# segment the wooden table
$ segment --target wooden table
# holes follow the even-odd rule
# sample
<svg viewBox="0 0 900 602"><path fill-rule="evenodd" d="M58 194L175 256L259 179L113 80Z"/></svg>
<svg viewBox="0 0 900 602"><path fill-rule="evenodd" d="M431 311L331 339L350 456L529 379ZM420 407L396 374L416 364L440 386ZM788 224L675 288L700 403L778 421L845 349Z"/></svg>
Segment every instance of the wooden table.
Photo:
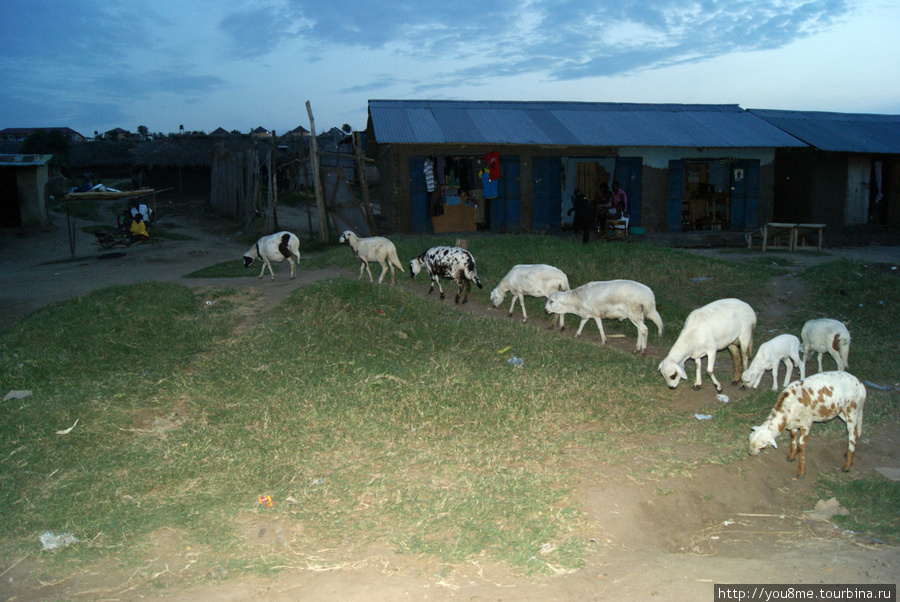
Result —
<svg viewBox="0 0 900 602"><path fill-rule="evenodd" d="M792 252L802 249L816 249L821 251L825 224L772 223L768 223L758 230L745 236L748 243L748 249L752 248L753 239L757 236L761 239L763 253L768 249L784 249ZM800 245L800 241L808 234L818 232L818 241L816 247Z"/></svg>

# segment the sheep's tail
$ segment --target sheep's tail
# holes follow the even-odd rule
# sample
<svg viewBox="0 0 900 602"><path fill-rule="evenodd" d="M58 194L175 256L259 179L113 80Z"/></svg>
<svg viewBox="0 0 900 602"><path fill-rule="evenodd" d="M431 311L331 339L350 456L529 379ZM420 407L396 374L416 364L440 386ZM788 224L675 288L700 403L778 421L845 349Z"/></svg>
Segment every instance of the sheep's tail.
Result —
<svg viewBox="0 0 900 602"><path fill-rule="evenodd" d="M466 263L466 274L467 278L475 283L479 289L484 288L477 274L474 258L469 254Z"/></svg>
<svg viewBox="0 0 900 602"><path fill-rule="evenodd" d="M389 248L388 257L388 261L394 266L402 271L404 267L400 261L395 247Z"/></svg>
<svg viewBox="0 0 900 602"><path fill-rule="evenodd" d="M650 310L646 314L649 319L657 326L659 335L661 338L663 335L664 328L662 320L658 312L654 306L648 309Z"/></svg>

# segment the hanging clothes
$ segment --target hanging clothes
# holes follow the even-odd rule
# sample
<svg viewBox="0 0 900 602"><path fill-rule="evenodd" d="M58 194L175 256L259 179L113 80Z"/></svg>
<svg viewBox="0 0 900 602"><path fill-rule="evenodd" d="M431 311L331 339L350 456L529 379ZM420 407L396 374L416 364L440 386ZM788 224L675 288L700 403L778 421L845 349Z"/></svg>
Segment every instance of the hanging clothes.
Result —
<svg viewBox="0 0 900 602"><path fill-rule="evenodd" d="M490 171L490 181L499 180L501 177L501 173L499 165L499 151L492 151L485 154L483 158L487 164Z"/></svg>
<svg viewBox="0 0 900 602"><path fill-rule="evenodd" d="M425 158L423 170L425 178L427 191L430 192L434 191L435 187L434 168L433 161L429 158Z"/></svg>
<svg viewBox="0 0 900 602"><path fill-rule="evenodd" d="M498 189L498 181L490 178L490 170L486 168L479 172L481 177L483 190L482 195L484 199L490 199L498 197L499 192Z"/></svg>

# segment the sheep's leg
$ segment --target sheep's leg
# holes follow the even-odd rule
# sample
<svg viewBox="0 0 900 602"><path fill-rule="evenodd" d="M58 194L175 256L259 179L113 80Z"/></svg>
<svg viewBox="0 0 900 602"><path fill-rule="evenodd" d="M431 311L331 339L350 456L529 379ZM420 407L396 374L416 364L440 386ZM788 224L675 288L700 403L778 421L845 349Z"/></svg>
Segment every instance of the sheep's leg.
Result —
<svg viewBox="0 0 900 602"><path fill-rule="evenodd" d="M772 368L772 377L773 379L772 390L775 391L777 390L778 376L778 372L779 368L780 360L775 362ZM790 375L790 370L789 370L787 375L788 379ZM787 386L787 380L784 386Z"/></svg>
<svg viewBox="0 0 900 602"><path fill-rule="evenodd" d="M518 299L518 298L516 294L512 294L512 300L508 313L509 317L513 314L514 308Z"/></svg>
<svg viewBox="0 0 900 602"><path fill-rule="evenodd" d="M369 266L368 262L364 263L366 271L370 279L370 283L374 282L374 280L371 272Z"/></svg>
<svg viewBox="0 0 900 602"><path fill-rule="evenodd" d="M518 296L523 315L523 323L528 321L527 320L527 315L525 306L524 301L524 294L520 293Z"/></svg>
<svg viewBox="0 0 900 602"><path fill-rule="evenodd" d="M563 313L559 314L559 321L560 331L566 330L565 329L565 315L566 314ZM551 320L551 328L553 327L553 323Z"/></svg>
<svg viewBox="0 0 900 602"><path fill-rule="evenodd" d="M361 280L365 269L367 264L363 261L361 261L359 272L358 280Z"/></svg>
<svg viewBox="0 0 900 602"><path fill-rule="evenodd" d="M822 373L823 369L823 363L822 365L823 359L823 352L818 352L817 359L818 357L818 372Z"/></svg>
<svg viewBox="0 0 900 602"><path fill-rule="evenodd" d="M291 258L288 259L291 269L291 274L290 278L293 279L295 278L296 267L296 263L292 256Z"/></svg>
<svg viewBox="0 0 900 602"><path fill-rule="evenodd" d="M591 318L583 318L577 331L575 335L576 338L579 337L585 325L590 319Z"/></svg>
<svg viewBox="0 0 900 602"><path fill-rule="evenodd" d="M266 264L268 267L271 277L272 281L273 280L275 279L271 261L268 261L267 259Z"/></svg>
<svg viewBox="0 0 900 602"><path fill-rule="evenodd" d="M743 386L741 381L742 367L741 369L742 363L741 352L737 345L732 344L727 347L733 361L733 377L732 384Z"/></svg>
<svg viewBox="0 0 900 602"><path fill-rule="evenodd" d="M604 346L606 344L607 340L602 324L602 321L600 317L593 317L598 327L601 337L601 342Z"/></svg>
<svg viewBox="0 0 900 602"><path fill-rule="evenodd" d="M630 318L630 320L637 329L638 333L636 347L633 353L645 355L649 334L649 330L643 321Z"/></svg>
<svg viewBox="0 0 900 602"><path fill-rule="evenodd" d="M836 364L838 371L843 371L844 369L843 363L840 355L838 351L830 348L828 350L829 355L833 358Z"/></svg>
<svg viewBox="0 0 900 602"><path fill-rule="evenodd" d="M787 387L790 382L792 376L793 370L793 363L790 358L784 358L785 368L786 366L786 372L784 381L783 388ZM777 370L778 366L776 363L776 370L773 374L773 386L777 379Z"/></svg>
<svg viewBox="0 0 900 602"><path fill-rule="evenodd" d="M717 392L722 393L723 388L719 381L715 377L714 371L716 356L716 351L715 350L707 353L707 372L711 380L714 384L716 388ZM699 379L699 372L698 374L698 381Z"/></svg>
<svg viewBox="0 0 900 602"><path fill-rule="evenodd" d="M845 462L842 468L842 472L848 472L852 466L854 457L857 438L861 435L861 421L857 421L848 410L841 412L840 417L845 421L848 432L848 447L845 456Z"/></svg>
<svg viewBox="0 0 900 602"><path fill-rule="evenodd" d="M696 373L695 382L693 388L695 390L700 390L702 385L701 374L702 370L703 356L695 359L695 363ZM708 358L708 363L711 368L713 360ZM712 358L716 357L713 354Z"/></svg>
<svg viewBox="0 0 900 602"><path fill-rule="evenodd" d="M806 470L806 447L809 430L801 426L798 430L798 463L797 478L801 478L804 477Z"/></svg>
<svg viewBox="0 0 900 602"><path fill-rule="evenodd" d="M790 443L789 452L787 457L787 461L791 462L795 460L798 452L798 434L797 429L790 429Z"/></svg>
<svg viewBox="0 0 900 602"><path fill-rule="evenodd" d="M382 284L388 269L386 262L385 264L383 260L379 262L382 268L382 271L378 281L379 284Z"/></svg>

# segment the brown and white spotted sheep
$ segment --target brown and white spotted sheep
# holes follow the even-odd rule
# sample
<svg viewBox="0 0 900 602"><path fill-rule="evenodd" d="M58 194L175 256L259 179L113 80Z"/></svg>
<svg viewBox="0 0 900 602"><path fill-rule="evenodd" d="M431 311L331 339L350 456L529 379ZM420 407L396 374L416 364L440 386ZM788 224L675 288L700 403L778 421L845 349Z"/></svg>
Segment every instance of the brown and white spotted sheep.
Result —
<svg viewBox="0 0 900 602"><path fill-rule="evenodd" d="M848 446L842 471L848 472L853 463L857 439L861 436L866 390L864 386L855 376L843 371L832 371L819 373L792 383L781 393L773 409L764 423L753 430L749 437L749 455L755 456L768 446L777 447L775 440L784 430L790 431L791 443L787 460L792 461L799 456L797 477L804 477L806 470L805 451L810 428L813 422L825 422L839 416L846 424L848 432Z"/></svg>
<svg viewBox="0 0 900 602"><path fill-rule="evenodd" d="M273 280L275 279L271 264L273 262L280 262L286 260L290 263L291 273L291 278L295 278L295 268L300 259L299 250L299 240L297 236L287 231L283 231L274 234L262 237L243 256L245 268L249 267L255 259L260 259L263 265L258 278L262 278L267 266Z"/></svg>
<svg viewBox="0 0 900 602"><path fill-rule="evenodd" d="M435 284L437 284L442 300L445 296L441 286L440 278L452 279L457 283L458 289L455 300L456 304L460 302L461 293L465 288L465 293L462 303L467 302L472 281L481 289L483 287L478 277L474 258L469 251L459 247L437 246L429 249L409 262L410 271L413 278L424 268L431 277L431 286L429 290L429 295L433 292Z"/></svg>

